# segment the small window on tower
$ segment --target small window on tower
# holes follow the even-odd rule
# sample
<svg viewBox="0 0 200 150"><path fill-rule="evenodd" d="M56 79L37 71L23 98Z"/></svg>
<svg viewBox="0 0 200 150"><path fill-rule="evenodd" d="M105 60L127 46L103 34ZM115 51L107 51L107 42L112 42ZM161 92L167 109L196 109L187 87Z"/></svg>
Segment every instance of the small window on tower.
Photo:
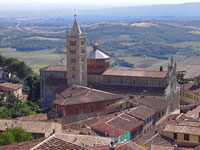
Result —
<svg viewBox="0 0 200 150"><path fill-rule="evenodd" d="M72 71L76 71L76 67L72 67Z"/></svg>
<svg viewBox="0 0 200 150"><path fill-rule="evenodd" d="M70 50L70 54L76 54L76 51L74 50Z"/></svg>
<svg viewBox="0 0 200 150"><path fill-rule="evenodd" d="M71 58L71 63L76 63L76 59L75 58Z"/></svg>
<svg viewBox="0 0 200 150"><path fill-rule="evenodd" d="M82 48L81 51L82 54L86 53L85 52L85 48Z"/></svg>
<svg viewBox="0 0 200 150"><path fill-rule="evenodd" d="M85 41L81 41L81 45L85 45Z"/></svg>
<svg viewBox="0 0 200 150"><path fill-rule="evenodd" d="M81 62L85 62L85 59L83 58L82 57Z"/></svg>
<svg viewBox="0 0 200 150"><path fill-rule="evenodd" d="M82 70L85 70L85 66L83 64L82 66Z"/></svg>
<svg viewBox="0 0 200 150"><path fill-rule="evenodd" d="M72 74L72 78L75 79L76 78L75 74Z"/></svg>
<svg viewBox="0 0 200 150"><path fill-rule="evenodd" d="M70 41L70 46L76 46L76 41Z"/></svg>

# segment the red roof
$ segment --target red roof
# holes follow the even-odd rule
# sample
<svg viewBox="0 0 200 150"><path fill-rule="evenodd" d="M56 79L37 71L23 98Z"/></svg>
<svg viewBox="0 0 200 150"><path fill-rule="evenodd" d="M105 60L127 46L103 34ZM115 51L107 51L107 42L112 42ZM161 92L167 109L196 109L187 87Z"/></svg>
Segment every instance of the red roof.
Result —
<svg viewBox="0 0 200 150"><path fill-rule="evenodd" d="M130 131L142 125L143 123L143 121L136 119L136 118L124 113L123 113L119 115L112 119L111 119L108 121L106 123L116 127L117 128L122 129L124 131Z"/></svg>
<svg viewBox="0 0 200 150"><path fill-rule="evenodd" d="M24 85L20 84L6 83L1 83L0 86L0 90L3 90L3 88L12 89L13 89L15 90L20 88Z"/></svg>
<svg viewBox="0 0 200 150"><path fill-rule="evenodd" d="M200 95L200 86L197 86L193 83L189 83L181 85L181 90L183 90L191 92L195 94L196 94Z"/></svg>
<svg viewBox="0 0 200 150"><path fill-rule="evenodd" d="M124 131L119 128L117 128L109 124L105 123L100 123L102 124L96 124L91 126L91 128L95 131L100 132L106 135L106 133L109 137L113 137L118 138L119 136L124 134Z"/></svg>
<svg viewBox="0 0 200 150"><path fill-rule="evenodd" d="M124 69L108 69L110 70L106 70L103 74L105 76L119 76L134 77L140 77L155 78L166 78L167 74L167 72L165 71L148 71L140 70Z"/></svg>
<svg viewBox="0 0 200 150"><path fill-rule="evenodd" d="M64 65L50 65L46 67L40 69L40 71L56 71L67 72L67 67Z"/></svg>
<svg viewBox="0 0 200 150"><path fill-rule="evenodd" d="M35 115L27 116L16 118L17 120L21 120L34 121L41 121L48 120L48 118L47 114L39 114Z"/></svg>
<svg viewBox="0 0 200 150"><path fill-rule="evenodd" d="M116 99L120 99L124 98L124 96L107 92L94 89L82 86L74 85L73 85L69 87L62 92L60 94L61 98L55 101L54 104L65 106L67 105L71 105L87 103L95 102L100 101L112 100Z"/></svg>

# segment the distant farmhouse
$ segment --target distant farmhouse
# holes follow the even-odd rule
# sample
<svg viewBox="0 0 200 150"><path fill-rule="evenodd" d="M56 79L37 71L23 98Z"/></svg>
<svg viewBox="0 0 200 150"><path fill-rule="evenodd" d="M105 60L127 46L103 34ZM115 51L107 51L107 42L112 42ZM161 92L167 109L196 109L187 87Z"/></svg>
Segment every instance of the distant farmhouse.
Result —
<svg viewBox="0 0 200 150"><path fill-rule="evenodd" d="M134 70L128 69L124 70L116 69L110 69L110 57L98 50L98 45L95 41L92 52L87 53L87 35L86 31L82 32L76 18L75 19L71 32L66 32L66 40L67 46L66 51L67 61L67 65L50 65L40 69L41 89L41 107L45 109L51 107L55 103L58 110L62 112L63 115L68 115L66 108L70 105L73 110L70 110L70 115L84 114L89 111L94 113L104 110L102 105L100 110L97 103L103 102L105 106L110 101L111 105L116 99L120 100L122 99L115 95L115 100L111 93L127 95L145 95L166 101L169 103L169 111L171 111L178 107L180 103L180 88L176 80L176 70L177 66L172 56L167 71L156 71ZM101 97L97 99L98 95L92 94L90 93L95 93L93 88L97 89ZM68 91L64 97L60 97L64 91ZM76 92L71 91L66 88L74 88ZM78 105L84 103L85 108L80 107L84 105ZM101 96L104 90L105 92L104 96ZM82 88L87 86L91 88ZM81 95L77 95L78 92ZM74 97L75 92L76 96ZM62 111L66 110L66 112Z"/></svg>

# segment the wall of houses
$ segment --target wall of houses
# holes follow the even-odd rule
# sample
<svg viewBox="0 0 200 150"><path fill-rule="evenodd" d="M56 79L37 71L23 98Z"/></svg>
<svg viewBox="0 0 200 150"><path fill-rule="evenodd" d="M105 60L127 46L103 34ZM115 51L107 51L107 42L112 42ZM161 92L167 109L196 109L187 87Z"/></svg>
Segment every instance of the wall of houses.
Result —
<svg viewBox="0 0 200 150"><path fill-rule="evenodd" d="M103 76L103 78L101 84L118 85L136 86L140 86L153 87L167 87L167 81L166 79L158 78L136 77L127 77L111 76Z"/></svg>
<svg viewBox="0 0 200 150"><path fill-rule="evenodd" d="M50 124L52 125L47 129L45 131L45 135L44 133L45 137L49 137L51 135L55 133L61 133L62 131L62 125L58 123L54 123L56 122Z"/></svg>
<svg viewBox="0 0 200 150"><path fill-rule="evenodd" d="M177 139L174 139L174 132L169 132L163 131L162 134L172 139L173 139L178 142L186 142L190 143L188 142L195 143L199 143L200 141L199 140L199 136L195 135L189 134L189 140L187 141L188 140L184 140L184 134L182 133L177 133Z"/></svg>
<svg viewBox="0 0 200 150"><path fill-rule="evenodd" d="M67 72L61 71L46 71L40 70L40 84L41 102L41 107L43 108L47 108L52 106L54 101L56 97L56 92L58 88L64 85L67 85Z"/></svg>
<svg viewBox="0 0 200 150"><path fill-rule="evenodd" d="M62 113L64 117L65 116L69 116L85 114L101 112L105 110L106 106L110 105L116 102L117 101L119 100L117 99L113 100L111 100L96 102L83 104L71 105L66 106L56 105L56 111Z"/></svg>
<svg viewBox="0 0 200 150"><path fill-rule="evenodd" d="M197 94L189 91L183 90L181 90L180 93L180 101L181 105L196 104L200 104L200 95Z"/></svg>

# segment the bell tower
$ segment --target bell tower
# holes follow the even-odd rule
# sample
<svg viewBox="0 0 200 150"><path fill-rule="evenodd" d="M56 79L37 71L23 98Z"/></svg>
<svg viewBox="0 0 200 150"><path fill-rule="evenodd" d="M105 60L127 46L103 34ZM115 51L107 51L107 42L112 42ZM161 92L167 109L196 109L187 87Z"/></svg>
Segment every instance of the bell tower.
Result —
<svg viewBox="0 0 200 150"><path fill-rule="evenodd" d="M87 86L87 35L85 31L83 33L81 30L77 21L76 16L77 15L74 15L75 19L72 28L71 32L67 32L66 35L66 41L67 45L66 49L67 57L67 83L69 86L73 84L75 84L83 86Z"/></svg>

